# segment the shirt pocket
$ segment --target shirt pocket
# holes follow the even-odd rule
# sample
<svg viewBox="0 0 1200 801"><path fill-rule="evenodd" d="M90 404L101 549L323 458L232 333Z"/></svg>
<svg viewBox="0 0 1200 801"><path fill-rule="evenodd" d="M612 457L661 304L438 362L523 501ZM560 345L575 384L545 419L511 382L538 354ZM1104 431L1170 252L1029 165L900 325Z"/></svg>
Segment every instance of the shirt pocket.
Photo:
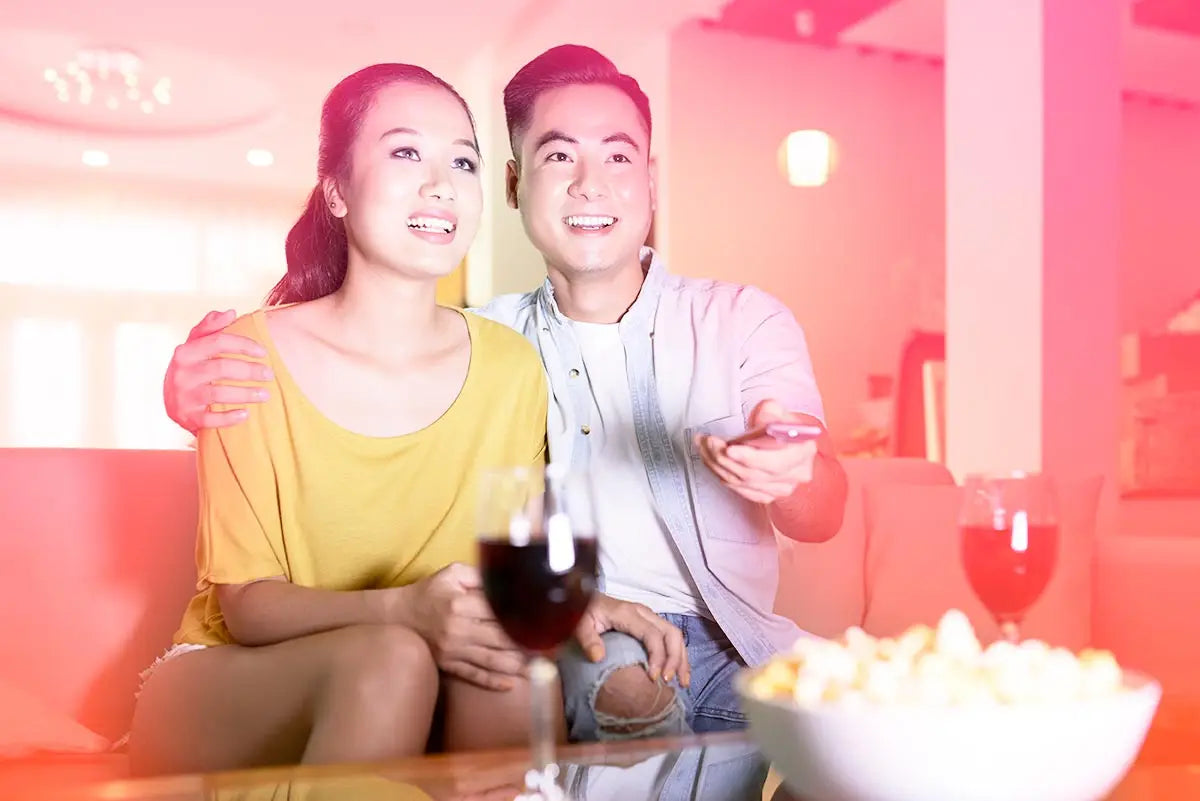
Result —
<svg viewBox="0 0 1200 801"><path fill-rule="evenodd" d="M744 432L745 423L740 413L719 418L685 429L685 446L688 456L686 463L687 478L695 511L696 522L703 538L728 542L756 543L771 529L766 509L763 505L748 501L723 485L718 477L704 464L695 441L696 434L709 434L728 440Z"/></svg>

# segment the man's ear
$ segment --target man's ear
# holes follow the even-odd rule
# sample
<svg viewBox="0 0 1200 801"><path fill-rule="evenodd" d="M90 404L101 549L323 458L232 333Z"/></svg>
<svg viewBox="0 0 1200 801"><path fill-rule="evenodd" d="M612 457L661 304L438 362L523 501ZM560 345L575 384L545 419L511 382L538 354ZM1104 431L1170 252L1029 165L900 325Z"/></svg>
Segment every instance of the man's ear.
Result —
<svg viewBox="0 0 1200 801"><path fill-rule="evenodd" d="M331 178L327 178L322 180L322 189L326 205L329 209L331 214L336 217L341 218L345 216L347 212L347 208L336 181Z"/></svg>
<svg viewBox="0 0 1200 801"><path fill-rule="evenodd" d="M519 166L514 159L507 160L505 171L505 186L506 202L509 207L513 209L519 209L518 195L519 173Z"/></svg>

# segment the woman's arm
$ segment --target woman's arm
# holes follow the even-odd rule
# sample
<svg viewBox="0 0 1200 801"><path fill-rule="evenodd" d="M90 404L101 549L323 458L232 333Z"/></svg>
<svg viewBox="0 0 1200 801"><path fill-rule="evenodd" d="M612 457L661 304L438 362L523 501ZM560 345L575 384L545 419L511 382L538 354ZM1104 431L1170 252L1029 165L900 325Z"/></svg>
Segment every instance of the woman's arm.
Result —
<svg viewBox="0 0 1200 801"><path fill-rule="evenodd" d="M248 646L267 645L351 625L396 623L401 618L414 618L412 611L400 607L412 607L413 595L409 588L394 588L357 591L336 591L294 585L279 575L273 578L232 585L216 585L217 597L227 628L237 643Z"/></svg>
<svg viewBox="0 0 1200 801"><path fill-rule="evenodd" d="M335 591L297 586L279 577L232 585L217 585L217 595L229 632L237 643L247 646L263 646L349 625L374 624L402 625L417 632L426 640L441 670L490 690L510 690L524 667L524 658L502 632L480 590L477 570L455 562L427 578L405 587L357 591Z"/></svg>

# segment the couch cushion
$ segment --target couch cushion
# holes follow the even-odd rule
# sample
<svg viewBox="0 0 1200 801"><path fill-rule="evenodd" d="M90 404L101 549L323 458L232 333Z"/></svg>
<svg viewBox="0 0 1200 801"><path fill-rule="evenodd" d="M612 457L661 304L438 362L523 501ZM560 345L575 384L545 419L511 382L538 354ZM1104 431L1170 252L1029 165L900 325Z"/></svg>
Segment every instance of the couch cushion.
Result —
<svg viewBox="0 0 1200 801"><path fill-rule="evenodd" d="M195 585L194 552L197 498L193 452L36 449L0 449L0 564L5 565L5 580L0 586L0 677L108 738L119 739L128 725L139 673L168 643Z"/></svg>
<svg viewBox="0 0 1200 801"><path fill-rule="evenodd" d="M999 637L998 626L971 589L962 566L957 522L961 492L957 486L909 487L880 485L867 488L866 504L867 551L866 570L867 590L864 629L878 636L894 636L916 622L934 626L946 610L957 607L967 614L985 644ZM1091 594L1095 523L1101 478L1057 485L1060 533L1057 559L1053 576L1041 597L1030 609L1021 627L1022 636L1078 650L1091 642Z"/></svg>
<svg viewBox="0 0 1200 801"><path fill-rule="evenodd" d="M807 631L824 637L834 637L851 625L862 625L865 607L864 563L866 540L863 505L864 487L882 484L953 484L952 476L944 466L920 459L898 458L863 459L852 458L843 460L848 482L847 506L841 530L833 539L824 543L799 543L779 536L780 575L775 607L777 612L790 618Z"/></svg>
<svg viewBox="0 0 1200 801"><path fill-rule="evenodd" d="M22 758L43 752L68 753L97 753L105 751L109 744L104 738L85 728L64 712L53 709L27 691L19 689L0 678L0 759Z"/></svg>

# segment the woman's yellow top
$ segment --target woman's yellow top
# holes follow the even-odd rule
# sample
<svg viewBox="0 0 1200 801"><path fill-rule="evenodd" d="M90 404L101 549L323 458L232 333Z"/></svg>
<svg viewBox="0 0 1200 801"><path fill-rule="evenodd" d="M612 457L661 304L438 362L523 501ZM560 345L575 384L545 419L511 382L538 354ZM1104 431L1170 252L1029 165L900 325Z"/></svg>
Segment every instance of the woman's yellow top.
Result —
<svg viewBox="0 0 1200 801"><path fill-rule="evenodd" d="M197 543L198 593L191 601L173 641L205 645L231 644L214 589L216 584L238 584L281 575L296 585L335 590L358 590L406 585L429 576L452 562L476 562L477 474L483 468L539 464L544 460L547 388L537 351L518 333L497 323L464 312L472 347L464 387L447 411L427 428L396 437L373 437L351 432L328 419L311 404L291 378L268 333L264 310L236 320L227 330L254 339L264 347L275 379L268 383L269 400L249 407L249 419L233 427L202 430L198 441L199 519Z"/></svg>

